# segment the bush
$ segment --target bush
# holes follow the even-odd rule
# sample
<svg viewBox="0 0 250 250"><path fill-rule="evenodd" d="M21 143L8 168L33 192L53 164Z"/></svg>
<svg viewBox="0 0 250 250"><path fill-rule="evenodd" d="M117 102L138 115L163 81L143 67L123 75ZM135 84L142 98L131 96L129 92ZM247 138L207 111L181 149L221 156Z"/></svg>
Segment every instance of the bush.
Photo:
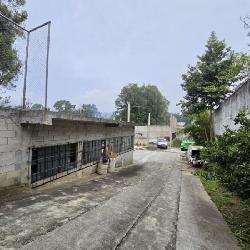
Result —
<svg viewBox="0 0 250 250"><path fill-rule="evenodd" d="M250 199L250 159L249 155L250 149L250 120L246 116L245 110L241 110L235 119L235 124L237 124L241 127L236 131L233 131L227 128L224 134L220 136L214 141L208 143L205 148L203 152L203 156L208 160L209 164L209 171L214 175L231 191L235 192L244 199Z"/></svg>
<svg viewBox="0 0 250 250"><path fill-rule="evenodd" d="M196 144L200 145L204 145L210 138L209 134L210 128L210 117L209 112L205 111L205 112L198 113L193 115L192 118L193 118L192 123L188 124L184 129L184 133L189 135L194 140Z"/></svg>
<svg viewBox="0 0 250 250"><path fill-rule="evenodd" d="M175 138L172 142L172 147L179 148L180 148L181 143L181 139L177 138Z"/></svg>

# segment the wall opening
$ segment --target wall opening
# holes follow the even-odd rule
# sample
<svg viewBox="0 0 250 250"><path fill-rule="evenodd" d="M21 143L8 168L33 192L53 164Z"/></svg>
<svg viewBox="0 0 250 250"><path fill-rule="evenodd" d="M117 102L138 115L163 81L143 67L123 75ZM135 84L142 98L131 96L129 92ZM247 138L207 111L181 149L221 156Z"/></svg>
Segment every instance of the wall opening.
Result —
<svg viewBox="0 0 250 250"><path fill-rule="evenodd" d="M100 161L102 153L102 149L105 148L105 140L96 140L92 141L83 141L82 146L83 144L82 151L82 165L91 164L91 165L95 164Z"/></svg>
<svg viewBox="0 0 250 250"><path fill-rule="evenodd" d="M43 182L38 184L43 184L50 181L55 179L61 177L61 173L65 172L66 175L71 171L77 167L77 143L72 144L68 144L52 146L36 148L32 149L31 177L31 184L41 181Z"/></svg>
<svg viewBox="0 0 250 250"><path fill-rule="evenodd" d="M132 136L123 136L125 137L120 137L108 138L106 142L107 145L111 145L114 152L118 154L124 153L133 149L134 145L134 137Z"/></svg>

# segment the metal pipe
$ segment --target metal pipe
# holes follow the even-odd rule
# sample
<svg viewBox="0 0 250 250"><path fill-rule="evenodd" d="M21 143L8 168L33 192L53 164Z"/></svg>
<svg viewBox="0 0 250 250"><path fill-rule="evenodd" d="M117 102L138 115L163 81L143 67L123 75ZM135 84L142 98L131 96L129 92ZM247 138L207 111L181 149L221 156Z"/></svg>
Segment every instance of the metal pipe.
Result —
<svg viewBox="0 0 250 250"><path fill-rule="evenodd" d="M152 114L148 113L148 119L147 132L147 144L149 144L150 130L151 119L151 115Z"/></svg>
<svg viewBox="0 0 250 250"><path fill-rule="evenodd" d="M45 110L47 110L47 100L48 84L48 69L49 57L50 41L50 32L51 22L46 23L48 24L48 29L47 44L47 48L46 63L46 78L45 93Z"/></svg>
<svg viewBox="0 0 250 250"><path fill-rule="evenodd" d="M31 32L32 32L44 26L52 24L51 23L51 21L49 21L47 22L42 24L28 31Z"/></svg>
<svg viewBox="0 0 250 250"><path fill-rule="evenodd" d="M24 79L23 94L23 109L27 108L26 107L26 93L27 77L27 73L28 63L29 47L29 42L30 34L28 31L27 36L26 51L25 62L25 66Z"/></svg>
<svg viewBox="0 0 250 250"><path fill-rule="evenodd" d="M171 113L170 118L170 148L172 144L172 126L173 118Z"/></svg>
<svg viewBox="0 0 250 250"><path fill-rule="evenodd" d="M128 107L127 108L127 122L130 122L130 102L127 102Z"/></svg>
<svg viewBox="0 0 250 250"><path fill-rule="evenodd" d="M24 31L29 32L29 31L18 24L13 21L9 18L0 13L0 16L4 19L13 24Z"/></svg>

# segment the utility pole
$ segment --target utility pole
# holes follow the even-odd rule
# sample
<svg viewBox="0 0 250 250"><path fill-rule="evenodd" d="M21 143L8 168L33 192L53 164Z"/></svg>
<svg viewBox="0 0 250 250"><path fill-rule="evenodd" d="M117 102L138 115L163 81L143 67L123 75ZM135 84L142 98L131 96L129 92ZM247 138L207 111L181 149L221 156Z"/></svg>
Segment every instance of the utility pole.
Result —
<svg viewBox="0 0 250 250"><path fill-rule="evenodd" d="M24 81L23 90L23 103L22 108L25 109L26 109L26 91L27 79L28 63L29 47L30 32L28 30L27 35L26 48L25 63Z"/></svg>
<svg viewBox="0 0 250 250"><path fill-rule="evenodd" d="M150 120L151 116L150 118L151 114L149 112L148 114L148 120L147 133L147 142L149 145L149 141L150 129L150 123L152 122Z"/></svg>
<svg viewBox="0 0 250 250"><path fill-rule="evenodd" d="M127 107L128 105L127 110L127 122L130 122L130 102L127 102Z"/></svg>
<svg viewBox="0 0 250 250"><path fill-rule="evenodd" d="M172 144L172 113L170 116L170 148Z"/></svg>
<svg viewBox="0 0 250 250"><path fill-rule="evenodd" d="M51 22L48 22L48 27L47 42L47 47L46 62L46 77L45 92L45 111L47 111L48 107L47 108L47 103L48 87L48 70L49 66L48 65L49 61L49 57L50 41L50 34Z"/></svg>

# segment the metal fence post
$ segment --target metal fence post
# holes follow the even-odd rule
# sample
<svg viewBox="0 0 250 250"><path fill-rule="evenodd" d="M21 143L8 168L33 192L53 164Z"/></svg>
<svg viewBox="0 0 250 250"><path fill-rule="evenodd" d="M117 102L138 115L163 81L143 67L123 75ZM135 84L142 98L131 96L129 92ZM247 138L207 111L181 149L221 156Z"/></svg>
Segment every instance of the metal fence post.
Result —
<svg viewBox="0 0 250 250"><path fill-rule="evenodd" d="M30 32L27 32L27 39L26 48L25 63L24 81L23 92L23 107L21 108L25 109L26 107L26 92L27 76L28 60L29 48L29 44Z"/></svg>
<svg viewBox="0 0 250 250"><path fill-rule="evenodd" d="M48 25L48 29L47 44L47 48L46 63L46 78L45 93L45 112L47 109L47 100L48 84L48 69L49 57L50 41L50 32L51 22L49 22Z"/></svg>

